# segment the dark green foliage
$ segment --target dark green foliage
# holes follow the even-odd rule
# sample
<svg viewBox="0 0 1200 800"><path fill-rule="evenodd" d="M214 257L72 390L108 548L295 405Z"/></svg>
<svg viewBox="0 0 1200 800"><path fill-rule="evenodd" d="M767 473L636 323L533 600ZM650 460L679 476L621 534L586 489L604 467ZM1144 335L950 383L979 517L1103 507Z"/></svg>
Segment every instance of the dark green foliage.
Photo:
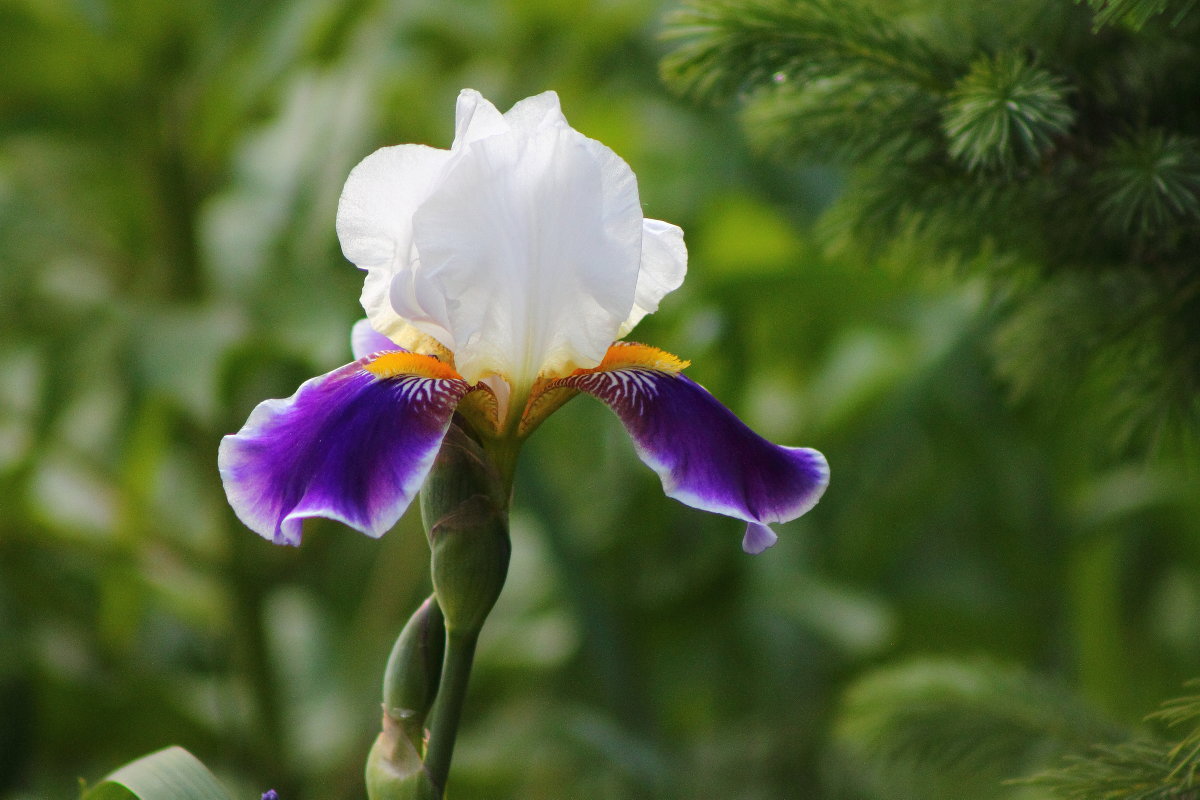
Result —
<svg viewBox="0 0 1200 800"><path fill-rule="evenodd" d="M1123 743L1096 747L1084 754L1074 756L1062 767L1044 772L1029 780L1029 784L1048 788L1055 798L1063 800L1194 800L1200 796L1200 695L1170 700L1163 708L1148 717L1146 721L1160 723L1170 729L1185 728L1184 736L1170 740L1144 735Z"/></svg>
<svg viewBox="0 0 1200 800"><path fill-rule="evenodd" d="M1095 188L1101 197L1100 210L1108 223L1118 232L1137 237L1145 241L1162 239L1195 227L1200 218L1200 150L1196 139L1154 129L1117 139L1109 148L1093 179ZM1166 241L1168 247L1175 243Z"/></svg>
<svg viewBox="0 0 1200 800"><path fill-rule="evenodd" d="M1067 86L1065 81L1030 63L1019 53L1006 52L997 57L983 57L975 61L950 93L944 112L943 127L948 143L949 156L963 163L970 171L1000 169L1011 170L1018 165L1036 165L1050 150L1058 139L1066 134L1074 121L1074 110L1067 105Z"/></svg>
<svg viewBox="0 0 1200 800"><path fill-rule="evenodd" d="M840 709L834 736L836 763L847 784L872 797L942 799L1011 797L1012 789L1007 782L1039 766L1057 761L1063 754L1081 751L1098 742L1116 742L1128 735L1125 729L1105 719L1066 691L1017 668L976 661L919 660L872 672L849 688Z"/></svg>
<svg viewBox="0 0 1200 800"><path fill-rule="evenodd" d="M1200 696L1172 699L1145 721L1175 736L1157 736L1147 730L1133 730L1100 716L1077 697L1020 669L980 661L918 660L876 670L850 687L838 715L831 766L843 782L842 795L933 800L963 798L1044 798L1058 800L1192 800L1200 794Z"/></svg>
<svg viewBox="0 0 1200 800"><path fill-rule="evenodd" d="M680 41L663 62L662 70L682 91L706 99L721 99L771 83L816 79L852 71L874 79L897 80L936 90L945 87L953 72L945 57L920 37L909 35L866 6L821 0L782 2L775 0L715 0L691 5L668 16L667 39Z"/></svg>
<svg viewBox="0 0 1200 800"><path fill-rule="evenodd" d="M997 328L993 344L997 370L1009 380L1018 397L1028 399L1047 395L1072 397L1077 404L1073 415L1108 431L1110 443L1117 449L1130 447L1172 450L1194 441L1194 422L1200 415L1200 364L1191 343L1197 334L1197 320L1200 315L1200 282L1184 276L1133 271L1110 270L1094 274L1067 273L1042 282L1022 295L1021 301Z"/></svg>
<svg viewBox="0 0 1200 800"><path fill-rule="evenodd" d="M1170 496L1194 495L1200 430L1200 177L1196 140L1200 130L1200 22L1187 14L1193 3L1097 3L1097 17L1066 3L1008 2L966 7L934 0L870 5L760 0L740 4L697 0L675 18L667 40L683 42L662 61L662 75L678 92L701 101L736 101L749 141L781 161L834 166L846 183L817 226L827 252L854 254L868 264L970 282L989 297L986 327L993 368L1026 407L1081 448L1059 464L1151 457L1164 471L1137 500L1098 480L1074 517L1092 532L1068 545L1066 574L1077 633L1079 679L1088 695L1114 709L1116 688L1141 682L1134 666L1148 657L1127 645L1145 640L1134 612L1112 595L1142 596L1123 561L1135 552L1136 530L1147 536L1147 508ZM857 800L946 798L1195 799L1196 734L1174 744L1134 734L1070 693L1013 668L919 660L871 672L850 687L835 718L831 763L843 796ZM1051 769L1068 753L1077 760L1033 783L1009 782L1038 769ZM1194 726L1194 700L1173 705L1172 719ZM854 45L839 49L813 44L818 28L822 38ZM1163 9L1173 14L1173 25L1149 24Z"/></svg>
<svg viewBox="0 0 1200 800"><path fill-rule="evenodd" d="M677 89L704 100L738 99L749 102L748 130L759 143L786 151L829 148L853 156L865 151L903 156L913 142L907 138L910 128L931 127L937 113L928 100L948 90L954 78L952 61L920 37L907 33L865 6L823 0L730 2L723 1L693 4L668 16L667 38L675 47L662 61L662 73ZM861 123L864 118L873 119L906 138L887 142Z"/></svg>
<svg viewBox="0 0 1200 800"><path fill-rule="evenodd" d="M1195 139L1200 135L1200 21L1178 14L1179 25L1092 32L1092 18L1067 4L1006 2L954 16L939 2L875 6L770 0L739 3L697 1L674 18L667 39L680 42L662 62L663 77L680 92L704 100L738 100L750 141L784 158L835 162L846 172L849 187L828 215L833 242L851 242L870 259L904 261L915 268L957 264L982 272L1010 315L995 343L998 361L1016 386L1035 386L1048 372L1059 374L1101 406L1103 423L1133 433L1120 443L1147 450L1165 441L1154 432L1167 427L1200 442L1200 414L1193 391L1200 362L1194 296L1200 276L1200 171ZM1102 281L1112 304L1075 304L1070 326L1088 345L1051 364L1052 355L1065 351L1050 315L1037 310L1063 293L1062 286ZM921 260L889 256L897 246L924 254ZM1059 394L1063 405L1085 403L1078 392ZM1109 372L1121 375L1107 403L1098 398L1114 385ZM1122 325L1112 325L1114 306Z"/></svg>
<svg viewBox="0 0 1200 800"><path fill-rule="evenodd" d="M1096 14L1096 27L1107 24L1124 24L1134 29L1139 29L1152 19L1166 12L1173 25L1178 23L1195 8L1197 0L1087 0L1088 4L1092 7Z"/></svg>

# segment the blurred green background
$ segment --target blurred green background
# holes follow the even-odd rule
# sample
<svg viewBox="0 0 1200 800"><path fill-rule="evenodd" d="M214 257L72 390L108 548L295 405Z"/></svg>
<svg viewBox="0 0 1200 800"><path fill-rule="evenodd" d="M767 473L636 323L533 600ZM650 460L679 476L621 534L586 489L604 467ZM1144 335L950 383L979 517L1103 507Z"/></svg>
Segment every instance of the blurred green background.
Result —
<svg viewBox="0 0 1200 800"><path fill-rule="evenodd" d="M473 86L500 106L554 88L573 127L615 149L637 173L646 215L682 225L690 250L689 278L633 336L693 360L689 373L771 440L822 449L833 467L827 497L760 558L740 553L741 525L667 500L609 411L585 398L568 403L528 444L516 485L511 578L484 633L451 779L453 798L950 798L1043 795L1001 784L1094 742L1118 740L1200 669L1200 469L1180 427L1163 427L1150 445L1103 422L1104 392L1070 393L1061 380L1022 386L1002 347L1022 330L993 267L1029 259L988 233L958 251L924 245L919 228L868 247L836 222L854 196L852 163L754 147L755 124L739 125L737 86L725 104L706 105L672 92L660 77L666 4L632 0L454 2L348 0L2 0L0 29L0 799L69 798L119 764L170 743L189 747L244 797L275 787L283 800L362 798L361 764L378 726L378 680L394 635L429 589L427 546L414 513L378 542L319 520L298 549L276 548L242 527L224 503L215 448L263 398L289 396L302 380L346 362L362 275L341 257L332 222L348 170L374 148L403 141L449 146L457 91ZM1083 6L1045 3L882 3L911 30L986 30L997 39L1037 28L1045 41L1114 43ZM972 711L911 739L881 713L925 691L934 697L999 698L994 718Z"/></svg>

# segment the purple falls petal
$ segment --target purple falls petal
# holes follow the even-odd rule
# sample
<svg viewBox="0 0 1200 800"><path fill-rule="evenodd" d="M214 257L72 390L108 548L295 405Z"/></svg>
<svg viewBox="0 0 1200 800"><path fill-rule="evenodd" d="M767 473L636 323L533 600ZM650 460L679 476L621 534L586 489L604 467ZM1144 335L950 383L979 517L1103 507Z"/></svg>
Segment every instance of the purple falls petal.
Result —
<svg viewBox="0 0 1200 800"><path fill-rule="evenodd" d="M395 524L420 487L433 462L459 400L470 390L465 380L408 374L380 377L368 369L372 358L365 358L305 382L291 398L268 400L257 406L240 432L223 438L217 459L228 499L238 517L251 529L278 544L299 545L302 519L317 516L336 520L376 538Z"/></svg>
<svg viewBox="0 0 1200 800"><path fill-rule="evenodd" d="M629 431L640 459L659 474L666 494L692 507L741 519L749 523L743 543L746 552L758 553L775 543L776 536L765 523L790 521L813 508L829 482L829 467L823 455L814 449L785 447L773 444L752 431L699 384L676 372L638 367L629 367L578 374L558 382L594 395L610 406Z"/></svg>

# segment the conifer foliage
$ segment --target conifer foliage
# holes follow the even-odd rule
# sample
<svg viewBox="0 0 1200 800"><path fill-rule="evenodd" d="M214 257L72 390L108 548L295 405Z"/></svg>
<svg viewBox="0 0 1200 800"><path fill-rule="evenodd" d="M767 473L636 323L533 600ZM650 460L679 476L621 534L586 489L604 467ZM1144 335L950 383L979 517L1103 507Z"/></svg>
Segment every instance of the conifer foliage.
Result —
<svg viewBox="0 0 1200 800"><path fill-rule="evenodd" d="M839 796L937 799L992 798L1007 800L1193 800L1200 795L1200 696L1188 695L1168 701L1136 730L1118 724L1061 688L1011 666L982 661L916 659L875 670L851 685L838 712L830 767L846 790ZM1033 769L1033 777L1019 778Z"/></svg>
<svg viewBox="0 0 1200 800"><path fill-rule="evenodd" d="M908 3L817 0L695 0L672 14L665 33L672 47L662 64L663 77L680 93L708 103L736 103L751 142L783 159L840 164L847 184L824 221L829 243L857 248L868 260L881 260L901 242L932 258L913 267L966 263L985 272L1003 311L993 339L997 368L1019 393L1065 399L1065 406L1113 434L1113 446L1153 451L1170 442L1195 442L1200 434L1200 71L1200 14L1191 13L1196 0L1089 0L1088 6L1055 0L1010 0L967 7L938 0Z"/></svg>

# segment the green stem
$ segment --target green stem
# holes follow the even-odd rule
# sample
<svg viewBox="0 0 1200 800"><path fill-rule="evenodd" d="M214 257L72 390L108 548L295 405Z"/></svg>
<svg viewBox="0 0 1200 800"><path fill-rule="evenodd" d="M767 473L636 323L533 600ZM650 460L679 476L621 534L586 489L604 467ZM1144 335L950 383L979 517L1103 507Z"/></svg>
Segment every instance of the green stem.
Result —
<svg viewBox="0 0 1200 800"><path fill-rule="evenodd" d="M439 690L430 725L429 741L424 762L440 799L443 795L447 779L478 638L478 632L448 631L445 657Z"/></svg>

